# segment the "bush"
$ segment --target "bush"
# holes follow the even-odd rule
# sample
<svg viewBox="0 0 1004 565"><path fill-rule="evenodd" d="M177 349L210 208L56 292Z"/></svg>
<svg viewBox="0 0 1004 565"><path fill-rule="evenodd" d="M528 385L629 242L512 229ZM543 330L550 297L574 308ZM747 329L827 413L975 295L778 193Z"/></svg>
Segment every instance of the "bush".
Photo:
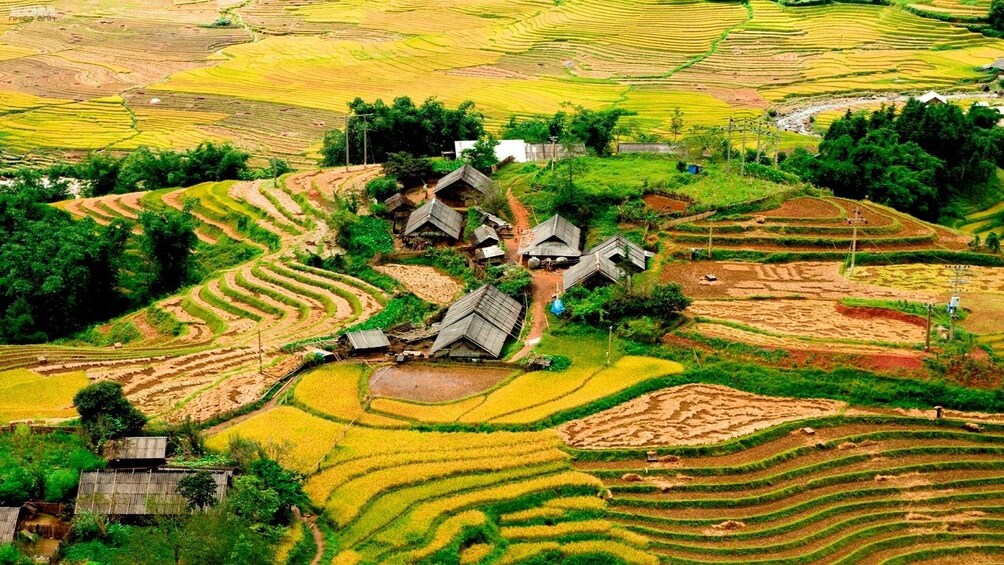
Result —
<svg viewBox="0 0 1004 565"><path fill-rule="evenodd" d="M504 293L513 297L520 297L532 287L533 282L531 273L525 268L518 264L506 264L489 268L488 272L491 283Z"/></svg>
<svg viewBox="0 0 1004 565"><path fill-rule="evenodd" d="M650 317L645 317L629 320L623 324L618 331L623 338L634 341L647 344L654 344L659 342L664 332L660 324Z"/></svg>
<svg viewBox="0 0 1004 565"><path fill-rule="evenodd" d="M378 202L382 202L399 191L398 180L392 176L382 176L369 181L366 185L366 191L369 196L376 199Z"/></svg>

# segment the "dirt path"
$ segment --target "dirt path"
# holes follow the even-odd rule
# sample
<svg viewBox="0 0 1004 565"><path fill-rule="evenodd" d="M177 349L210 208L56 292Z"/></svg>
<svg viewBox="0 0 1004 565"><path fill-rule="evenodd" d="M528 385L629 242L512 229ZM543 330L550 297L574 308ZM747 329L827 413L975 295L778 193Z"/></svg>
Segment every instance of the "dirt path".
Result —
<svg viewBox="0 0 1004 565"><path fill-rule="evenodd" d="M525 339L523 347L513 356L512 361L517 361L529 354L539 341L547 327L546 307L556 290L557 286L561 279L561 272L547 271L541 269L531 271L533 282L532 302L530 307L531 325L530 330ZM506 242L508 259L515 263L519 263L517 252L521 239L529 230L531 226L530 211L508 190L507 196L513 215L514 236Z"/></svg>
<svg viewBox="0 0 1004 565"><path fill-rule="evenodd" d="M322 559L325 549L325 544L323 536L316 524L317 517L313 517L313 519L304 518L304 522L309 526L317 548L315 556L310 565L319 565Z"/></svg>

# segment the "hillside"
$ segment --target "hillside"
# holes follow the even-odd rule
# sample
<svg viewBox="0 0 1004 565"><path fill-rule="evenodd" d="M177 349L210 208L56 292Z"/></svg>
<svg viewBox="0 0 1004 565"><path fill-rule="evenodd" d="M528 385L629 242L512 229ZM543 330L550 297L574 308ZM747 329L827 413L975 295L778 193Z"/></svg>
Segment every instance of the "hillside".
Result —
<svg viewBox="0 0 1004 565"><path fill-rule="evenodd" d="M354 98L435 97L451 105L470 98L495 126L513 114L554 113L563 102L597 108L616 106L639 114L630 120L643 131L664 132L673 107L681 107L686 125L724 125L729 117L754 116L769 107L790 106L803 97L828 97L863 91L905 92L964 87L987 76L976 69L998 58L1004 43L936 19L938 13L981 18L986 3L834 4L795 7L764 0L748 2L586 0L462 1L446 5L420 0L385 3L311 0L290 5L274 0L217 3L168 1L99 3L82 0L53 0L39 3L57 8L55 21L4 22L0 46L5 79L0 85L0 126L6 151L49 162L61 151L127 150L142 146L186 148L205 140L230 140L257 155L277 155L302 166L315 157L323 131L341 126L347 102ZM24 5L20 0L5 0L0 11Z"/></svg>

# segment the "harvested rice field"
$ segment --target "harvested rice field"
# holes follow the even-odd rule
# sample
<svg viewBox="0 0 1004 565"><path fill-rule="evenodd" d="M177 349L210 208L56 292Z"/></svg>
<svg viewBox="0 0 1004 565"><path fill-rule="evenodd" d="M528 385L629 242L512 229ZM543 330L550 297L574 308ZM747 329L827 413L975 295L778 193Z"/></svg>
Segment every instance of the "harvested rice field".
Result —
<svg viewBox="0 0 1004 565"><path fill-rule="evenodd" d="M419 265L385 264L374 267L378 271L396 279L417 296L431 303L442 305L447 305L460 295L464 288L460 282L444 274L432 266Z"/></svg>
<svg viewBox="0 0 1004 565"><path fill-rule="evenodd" d="M369 379L369 390L375 396L402 400L433 403L454 401L485 392L507 378L514 375L515 371L503 368L469 367L450 365L429 365L410 363L405 365L385 367L375 371Z"/></svg>
<svg viewBox="0 0 1004 565"><path fill-rule="evenodd" d="M667 134L670 113L678 106L684 113L686 126L723 124L805 96L848 95L863 91L916 92L962 88L985 77L977 68L996 59L1004 43L937 18L977 18L986 11L985 2L967 3L940 0L882 5L848 4L790 7L763 0L741 5L679 0L545 2L464 1L447 5L419 0L396 5L360 2L199 2L58 0L55 20L5 21L0 46L0 104L17 111L0 116L6 147L33 160L51 159L50 151L123 150L142 146L187 148L203 140L229 140L258 156L279 156L301 166L313 161L325 130L342 126L347 103L356 97L392 99L404 94L419 102L432 95L451 105L471 98L494 128L514 114L554 113L565 102L595 109L616 106L638 113L624 120L631 125Z"/></svg>

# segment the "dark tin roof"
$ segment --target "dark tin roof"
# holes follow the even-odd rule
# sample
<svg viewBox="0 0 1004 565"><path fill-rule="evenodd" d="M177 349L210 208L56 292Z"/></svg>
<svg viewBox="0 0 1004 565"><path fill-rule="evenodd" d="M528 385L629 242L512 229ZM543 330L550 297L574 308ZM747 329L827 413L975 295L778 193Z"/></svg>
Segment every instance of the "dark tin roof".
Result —
<svg viewBox="0 0 1004 565"><path fill-rule="evenodd" d="M522 307L519 302L503 293L493 286L485 285L461 298L450 307L442 323L442 328L430 352L434 353L454 343L464 337L494 356L498 356L506 339L513 331L518 323Z"/></svg>
<svg viewBox="0 0 1004 565"><path fill-rule="evenodd" d="M495 229L487 225L482 225L475 229L471 236L471 242L476 246L481 246L490 242L498 243L500 239Z"/></svg>
<svg viewBox="0 0 1004 565"><path fill-rule="evenodd" d="M505 252L497 245L493 245L481 248L480 248L475 251L475 258L478 260L485 260L503 256L505 256Z"/></svg>
<svg viewBox="0 0 1004 565"><path fill-rule="evenodd" d="M109 460L141 460L166 459L168 437L127 437L111 442L105 450L106 456Z"/></svg>
<svg viewBox="0 0 1004 565"><path fill-rule="evenodd" d="M520 255L541 256L556 256L577 257L581 255L580 246L581 230L559 215L555 215L532 229L532 240L530 244L520 250Z"/></svg>
<svg viewBox="0 0 1004 565"><path fill-rule="evenodd" d="M358 350L373 349L389 347L389 341L381 329L372 329L345 333L353 349Z"/></svg>
<svg viewBox="0 0 1004 565"><path fill-rule="evenodd" d="M411 213L409 217L403 234L407 236L430 224L454 239L459 239L462 233L464 218L462 214L451 208L437 199L433 199Z"/></svg>
<svg viewBox="0 0 1004 565"><path fill-rule="evenodd" d="M106 470L81 473L75 512L92 511L100 514L121 516L130 515L140 516L159 514L174 514L187 512L187 500L177 492L179 480L196 472L188 469L160 469L156 470ZM215 498L219 503L224 498L232 472L228 470L208 470L216 484Z"/></svg>
<svg viewBox="0 0 1004 565"><path fill-rule="evenodd" d="M607 259L615 261L623 257L626 249L627 251L627 257L631 264L641 270L647 269L647 260L654 255L621 235L616 235L604 241L590 249L586 254L598 254Z"/></svg>
<svg viewBox="0 0 1004 565"><path fill-rule="evenodd" d="M20 514L21 507L0 507L0 544L5 544L12 543L15 537L18 519Z"/></svg>
<svg viewBox="0 0 1004 565"><path fill-rule="evenodd" d="M384 201L388 212L393 212L401 208L411 209L414 208L413 203L406 198L400 193L396 193Z"/></svg>
<svg viewBox="0 0 1004 565"><path fill-rule="evenodd" d="M611 282L616 282L624 276L624 271L616 266L612 261L598 254L591 254L582 257L580 262L566 270L563 275L563 287L565 291L581 283L594 275L598 275L602 276Z"/></svg>
<svg viewBox="0 0 1004 565"><path fill-rule="evenodd" d="M434 195L442 191L461 181L473 188L483 193L487 192L487 188L492 182L490 178L467 163L460 168L446 175L439 180L434 190Z"/></svg>

